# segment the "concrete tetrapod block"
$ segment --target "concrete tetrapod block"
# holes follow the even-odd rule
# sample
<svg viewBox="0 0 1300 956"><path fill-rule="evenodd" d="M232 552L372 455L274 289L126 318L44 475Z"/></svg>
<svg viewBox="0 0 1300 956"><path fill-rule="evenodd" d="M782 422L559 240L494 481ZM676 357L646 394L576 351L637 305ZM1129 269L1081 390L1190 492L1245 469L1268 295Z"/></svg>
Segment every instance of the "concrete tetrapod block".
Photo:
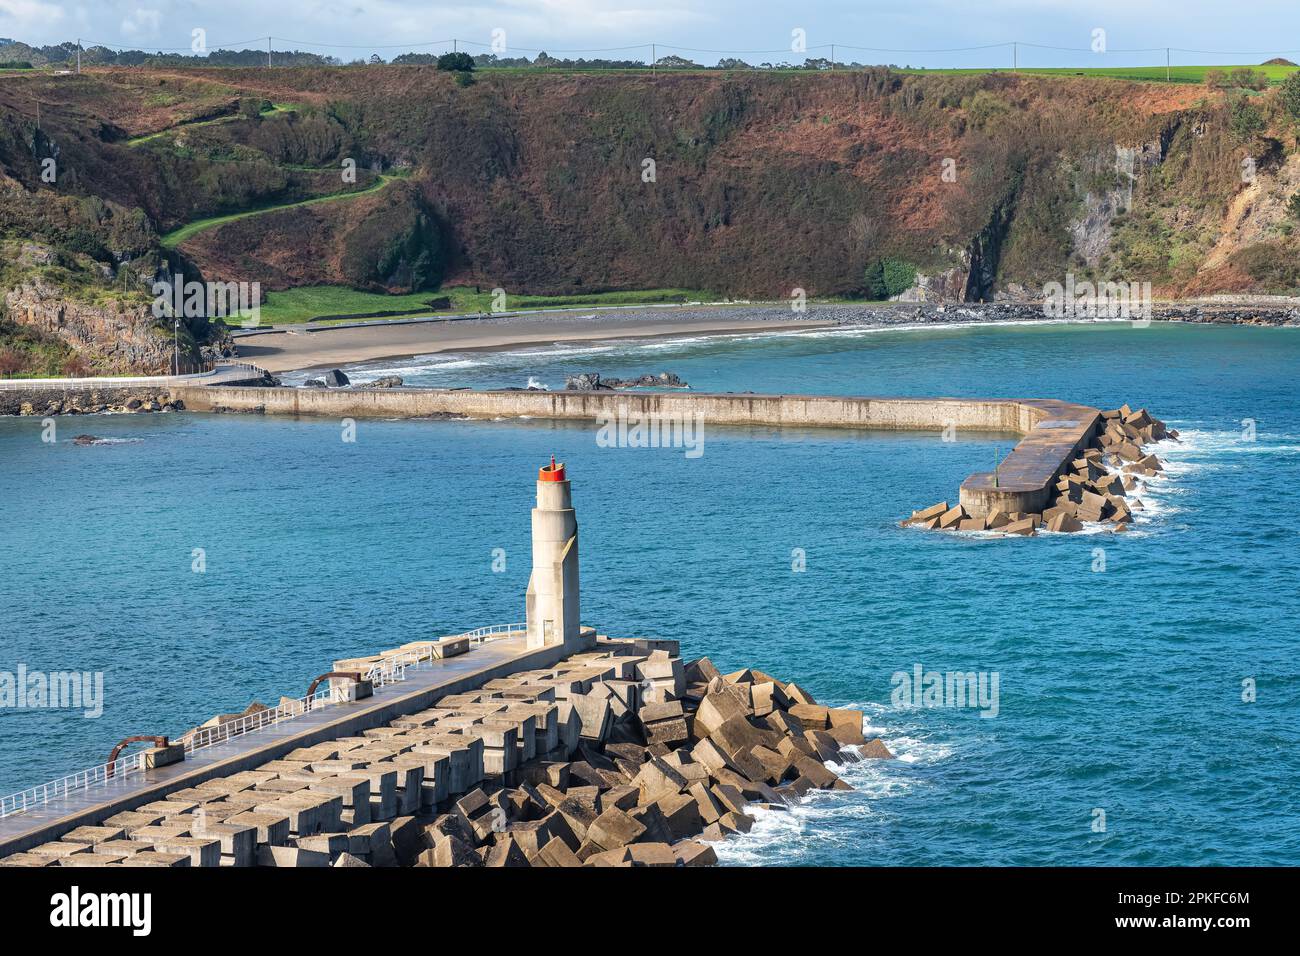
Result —
<svg viewBox="0 0 1300 956"><path fill-rule="evenodd" d="M256 832L256 842L260 845L284 845L288 843L291 823L289 815L284 812L261 812L249 811L227 818L226 823L233 826L249 826Z"/></svg>
<svg viewBox="0 0 1300 956"><path fill-rule="evenodd" d="M570 868L582 866L582 862L578 859L573 850L560 838L554 837L539 852L536 858L532 861L534 866L545 865L545 866Z"/></svg>
<svg viewBox="0 0 1300 956"><path fill-rule="evenodd" d="M653 758L642 765L631 784L640 790L643 796L641 802L647 803L655 800L664 795L680 793L688 784L687 780L671 766L658 758Z"/></svg>
<svg viewBox="0 0 1300 956"><path fill-rule="evenodd" d="M939 517L950 510L947 501L943 501L929 507L913 512L906 523L917 523L926 522Z"/></svg>
<svg viewBox="0 0 1300 956"><path fill-rule="evenodd" d="M1083 530L1083 525L1075 516L1064 513L1057 513L1046 526L1048 531L1060 533L1078 532Z"/></svg>
<svg viewBox="0 0 1300 956"><path fill-rule="evenodd" d="M149 850L124 858L119 865L131 867L191 867L191 856L187 853L164 853L153 850Z"/></svg>
<svg viewBox="0 0 1300 956"><path fill-rule="evenodd" d="M646 842L632 845L628 848L633 866L664 867L676 867L677 859L670 845L665 842Z"/></svg>
<svg viewBox="0 0 1300 956"><path fill-rule="evenodd" d="M276 846L260 845L258 849L257 864L262 867L286 867L290 868L309 867L329 867L331 858L325 853L288 846Z"/></svg>
<svg viewBox="0 0 1300 956"><path fill-rule="evenodd" d="M371 788L370 780L366 775L349 773L319 780L310 785L310 790L341 797L344 812L352 811L352 824L359 825L370 823L370 806Z"/></svg>
<svg viewBox="0 0 1300 956"><path fill-rule="evenodd" d="M843 745L859 745L865 742L862 731L863 723L863 714L860 710L848 708L833 708L828 711L830 725L828 732L837 742Z"/></svg>
<svg viewBox="0 0 1300 956"><path fill-rule="evenodd" d="M258 831L255 826L220 822L208 824L197 828L194 836L219 840L221 864L237 867L250 867L255 863Z"/></svg>
<svg viewBox="0 0 1300 956"><path fill-rule="evenodd" d="M726 692L713 692L706 695L700 703L695 716L695 733L701 737L708 737L727 721L736 718L743 718L750 713L750 709L735 694Z"/></svg>
<svg viewBox="0 0 1300 956"><path fill-rule="evenodd" d="M820 705L796 704L788 709L787 713L791 716L797 718L805 730L812 729L824 729L830 725L830 717L829 708Z"/></svg>
<svg viewBox="0 0 1300 956"><path fill-rule="evenodd" d="M644 826L625 812L616 808L609 808L599 815L587 830L586 840L605 850L616 849L635 842L643 836L646 831Z"/></svg>
<svg viewBox="0 0 1300 956"><path fill-rule="evenodd" d="M1037 520L1032 518L1025 518L1008 524L999 529L1005 534L1027 536L1034 536L1036 533Z"/></svg>
<svg viewBox="0 0 1300 956"><path fill-rule="evenodd" d="M678 865L689 867L706 866L712 866L718 863L717 855L713 848L706 843L698 842L694 840L684 840L673 845L672 849Z"/></svg>
<svg viewBox="0 0 1300 956"><path fill-rule="evenodd" d="M938 526L940 530L951 530L956 528L962 520L967 517L966 511L962 505L959 504L940 516Z"/></svg>

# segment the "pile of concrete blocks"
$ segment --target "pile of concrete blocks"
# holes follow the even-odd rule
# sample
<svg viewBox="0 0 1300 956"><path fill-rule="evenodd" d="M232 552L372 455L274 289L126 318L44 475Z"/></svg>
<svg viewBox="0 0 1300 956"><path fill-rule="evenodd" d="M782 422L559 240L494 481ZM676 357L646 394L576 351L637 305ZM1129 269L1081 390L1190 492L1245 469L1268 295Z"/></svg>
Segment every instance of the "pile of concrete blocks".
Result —
<svg viewBox="0 0 1300 956"><path fill-rule="evenodd" d="M960 503L951 509L946 501L912 513L902 524L933 530L964 531L995 531L1003 535L1034 536L1038 531L1077 532L1085 530L1085 523L1110 523L1112 532L1125 533L1133 520L1133 512L1143 509L1142 499L1128 496L1130 491L1140 490L1142 481L1164 471L1157 455L1143 451L1145 444L1179 438L1179 434L1143 409L1133 410L1127 404L1113 410L1103 411L1100 431L1058 477L1048 506L1040 513L1005 512L996 510L983 517L971 517Z"/></svg>
<svg viewBox="0 0 1300 956"><path fill-rule="evenodd" d="M3 860L0 865L36 866L273 867L378 866L696 866L717 862L709 843L753 826L747 806L786 809L813 788L849 788L826 763L891 756L881 741L864 739L861 712L820 706L805 690L752 669L721 676L706 658L684 665L676 641L601 639L592 651L575 654L548 668L515 673L352 736L298 748L250 770L208 780Z"/></svg>
<svg viewBox="0 0 1300 956"><path fill-rule="evenodd" d="M683 665L675 641L614 641L602 638L596 651L573 656L551 670L520 674L486 684L475 701L460 700L458 707L535 694L556 704L562 722L576 720L577 739L561 737L559 747L498 776L493 775L422 827L420 866L696 866L717 862L709 843L752 827L748 806L785 810L813 789L850 789L826 763L892 756L881 741L864 739L861 711L820 706L805 689L750 669L722 676L706 658Z"/></svg>

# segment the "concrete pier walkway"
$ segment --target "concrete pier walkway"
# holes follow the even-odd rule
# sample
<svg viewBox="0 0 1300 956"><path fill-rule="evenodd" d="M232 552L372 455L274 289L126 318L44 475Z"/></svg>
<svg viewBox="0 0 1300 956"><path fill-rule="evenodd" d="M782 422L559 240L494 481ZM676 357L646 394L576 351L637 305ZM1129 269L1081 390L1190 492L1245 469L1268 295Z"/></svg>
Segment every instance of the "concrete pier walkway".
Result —
<svg viewBox="0 0 1300 956"><path fill-rule="evenodd" d="M51 800L45 805L0 819L0 857L51 841L79 826L95 825L109 817L212 779L251 769L300 748L367 730L427 707L443 695L459 693L521 670L553 666L568 653L562 644L529 651L523 634L476 645L468 654L430 661L408 668L405 680L377 688L373 696L361 701L323 706L288 720L192 752L180 763L131 775Z"/></svg>

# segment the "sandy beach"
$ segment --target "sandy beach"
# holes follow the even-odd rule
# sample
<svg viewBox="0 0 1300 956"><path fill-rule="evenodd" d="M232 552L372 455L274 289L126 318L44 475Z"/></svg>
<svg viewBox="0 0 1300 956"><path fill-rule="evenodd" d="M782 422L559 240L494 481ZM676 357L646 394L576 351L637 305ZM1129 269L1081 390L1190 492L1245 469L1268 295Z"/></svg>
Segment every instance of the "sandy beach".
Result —
<svg viewBox="0 0 1300 956"><path fill-rule="evenodd" d="M702 309L685 307L681 310L645 310L580 313L542 313L494 318L441 320L329 328L280 330L236 338L239 357L275 373L321 367L335 367L373 360L452 351L494 349L559 342L754 332L827 327L836 324L828 319L797 319L785 310Z"/></svg>

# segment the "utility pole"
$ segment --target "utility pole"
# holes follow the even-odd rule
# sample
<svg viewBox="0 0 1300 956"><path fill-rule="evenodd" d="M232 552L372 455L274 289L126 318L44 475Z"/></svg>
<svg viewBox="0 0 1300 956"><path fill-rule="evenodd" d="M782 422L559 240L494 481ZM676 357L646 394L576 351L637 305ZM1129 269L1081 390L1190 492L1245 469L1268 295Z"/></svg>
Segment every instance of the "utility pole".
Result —
<svg viewBox="0 0 1300 956"><path fill-rule="evenodd" d="M453 52L458 52L458 40L455 38L453 38Z"/></svg>
<svg viewBox="0 0 1300 956"><path fill-rule="evenodd" d="M1013 41L1013 72L1018 72L1018 43Z"/></svg>
<svg viewBox="0 0 1300 956"><path fill-rule="evenodd" d="M1166 47L1166 79L1168 83L1171 77L1170 66L1170 48Z"/></svg>
<svg viewBox="0 0 1300 956"><path fill-rule="evenodd" d="M77 38L76 71L77 75L81 75L81 67L82 47L80 38Z"/></svg>
<svg viewBox="0 0 1300 956"><path fill-rule="evenodd" d="M651 63L652 71L652 75L656 75L656 64L657 60L656 51L656 46L653 42L651 45L652 49Z"/></svg>
<svg viewBox="0 0 1300 956"><path fill-rule="evenodd" d="M267 67L272 68L272 38L268 36L267 41Z"/></svg>
<svg viewBox="0 0 1300 956"><path fill-rule="evenodd" d="M833 72L835 69L835 48L834 44L831 44L831 71Z"/></svg>

